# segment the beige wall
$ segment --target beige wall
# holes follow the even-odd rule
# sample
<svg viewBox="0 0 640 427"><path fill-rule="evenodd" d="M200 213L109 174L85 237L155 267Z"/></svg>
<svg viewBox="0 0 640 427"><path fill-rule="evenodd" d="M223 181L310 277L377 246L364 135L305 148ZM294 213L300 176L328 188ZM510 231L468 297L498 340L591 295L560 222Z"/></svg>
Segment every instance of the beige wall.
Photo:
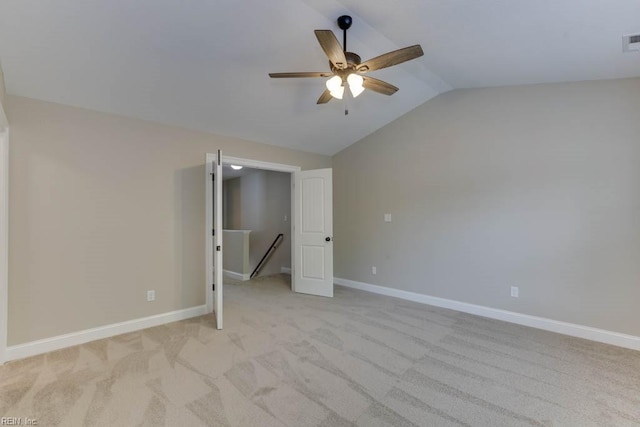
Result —
<svg viewBox="0 0 640 427"><path fill-rule="evenodd" d="M259 275L263 276L280 272L282 267L291 267L291 174L287 173L262 170L257 170L237 178L224 181L226 229L244 229L251 230L250 239L250 270L253 271L278 234L283 233L283 241L261 270ZM287 221L283 220L286 214Z"/></svg>
<svg viewBox="0 0 640 427"><path fill-rule="evenodd" d="M10 345L204 304L205 190L205 153L221 148L226 155L301 166L304 169L330 167L330 158L236 139L208 134L7 95L7 113L11 124L10 183L9 336ZM147 289L156 289L156 302L146 303Z"/></svg>
<svg viewBox="0 0 640 427"><path fill-rule="evenodd" d="M4 105L6 92L5 87L4 76L2 68L0 66L0 105Z"/></svg>
<svg viewBox="0 0 640 427"><path fill-rule="evenodd" d="M439 96L334 156L335 275L339 277L640 336L640 119L640 79L526 86L455 91ZM509 297L510 286L520 286L520 299ZM392 223L383 222L384 213L392 213ZM372 265L377 266L377 275L370 274Z"/></svg>
<svg viewBox="0 0 640 427"><path fill-rule="evenodd" d="M4 75L1 66L0 68L0 129L8 125L4 107L5 103L5 97L6 95L4 79Z"/></svg>

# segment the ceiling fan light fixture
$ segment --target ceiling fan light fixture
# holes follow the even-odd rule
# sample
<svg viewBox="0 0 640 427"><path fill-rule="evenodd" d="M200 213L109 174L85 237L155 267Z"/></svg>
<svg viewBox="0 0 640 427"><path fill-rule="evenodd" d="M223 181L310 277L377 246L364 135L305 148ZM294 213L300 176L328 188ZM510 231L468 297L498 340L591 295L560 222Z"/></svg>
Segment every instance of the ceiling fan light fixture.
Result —
<svg viewBox="0 0 640 427"><path fill-rule="evenodd" d="M364 80L362 76L357 74L353 73L347 77L347 81L349 85L350 90L354 98L361 94L364 90L363 84Z"/></svg>
<svg viewBox="0 0 640 427"><path fill-rule="evenodd" d="M244 167L243 166L235 165L230 165L233 170L240 170Z"/></svg>

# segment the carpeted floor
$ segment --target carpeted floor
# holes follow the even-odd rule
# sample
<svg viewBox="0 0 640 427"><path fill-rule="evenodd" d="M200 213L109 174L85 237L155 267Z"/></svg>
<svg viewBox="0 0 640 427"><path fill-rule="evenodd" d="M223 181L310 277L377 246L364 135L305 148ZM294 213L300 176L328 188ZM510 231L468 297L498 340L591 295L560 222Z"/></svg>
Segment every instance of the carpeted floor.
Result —
<svg viewBox="0 0 640 427"><path fill-rule="evenodd" d="M225 287L225 330L215 331L213 316L206 316L110 338L0 366L0 416L37 419L38 425L91 426L353 426L523 426L623 426L640 425L640 353L337 286L334 299L294 294L289 289L288 276L274 276L249 282L229 284Z"/></svg>

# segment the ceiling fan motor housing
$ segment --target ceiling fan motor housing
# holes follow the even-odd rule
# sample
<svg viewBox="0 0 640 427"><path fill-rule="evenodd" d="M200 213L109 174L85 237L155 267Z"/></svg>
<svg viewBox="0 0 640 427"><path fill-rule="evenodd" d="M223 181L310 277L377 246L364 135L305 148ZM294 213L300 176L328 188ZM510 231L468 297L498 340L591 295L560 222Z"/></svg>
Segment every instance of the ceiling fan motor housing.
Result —
<svg viewBox="0 0 640 427"><path fill-rule="evenodd" d="M361 57L353 52L344 52L347 61L347 65L345 68L341 69L336 68L330 61L329 64L332 72L343 77L351 73L356 71L358 66L361 62Z"/></svg>

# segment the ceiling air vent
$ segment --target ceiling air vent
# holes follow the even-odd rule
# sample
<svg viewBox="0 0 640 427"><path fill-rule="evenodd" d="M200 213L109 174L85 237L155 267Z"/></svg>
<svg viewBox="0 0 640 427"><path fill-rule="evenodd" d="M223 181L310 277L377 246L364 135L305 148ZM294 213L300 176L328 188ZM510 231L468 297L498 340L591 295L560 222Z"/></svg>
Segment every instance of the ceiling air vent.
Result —
<svg viewBox="0 0 640 427"><path fill-rule="evenodd" d="M625 52L640 51L640 34L634 34L632 35L627 35L623 36L623 51Z"/></svg>

